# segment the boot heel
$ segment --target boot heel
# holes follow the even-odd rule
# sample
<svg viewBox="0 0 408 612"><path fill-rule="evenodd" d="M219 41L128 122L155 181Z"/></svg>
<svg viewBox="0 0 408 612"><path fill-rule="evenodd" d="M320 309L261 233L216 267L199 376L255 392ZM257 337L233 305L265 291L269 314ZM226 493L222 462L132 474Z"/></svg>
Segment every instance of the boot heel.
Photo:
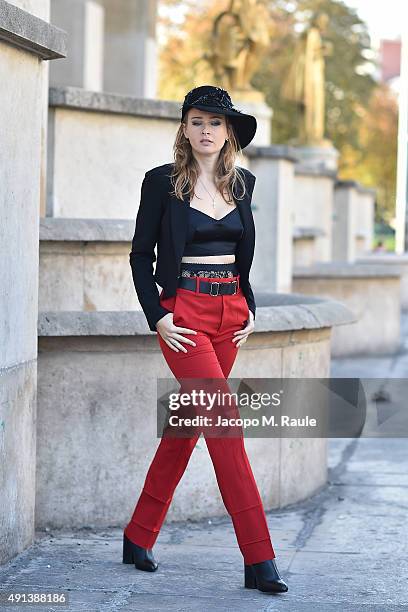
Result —
<svg viewBox="0 0 408 612"><path fill-rule="evenodd" d="M123 538L123 563L126 564L130 564L134 563L133 558L133 554L130 542L124 533Z"/></svg>
<svg viewBox="0 0 408 612"><path fill-rule="evenodd" d="M244 585L246 589L247 588L253 589L257 588L256 578L254 573L250 565L248 565L244 564L244 575L245 581Z"/></svg>
<svg viewBox="0 0 408 612"><path fill-rule="evenodd" d="M130 564L134 564L136 569L152 572L158 570L158 564L154 557L152 549L147 549L136 544L129 540L124 532L123 537L123 563Z"/></svg>

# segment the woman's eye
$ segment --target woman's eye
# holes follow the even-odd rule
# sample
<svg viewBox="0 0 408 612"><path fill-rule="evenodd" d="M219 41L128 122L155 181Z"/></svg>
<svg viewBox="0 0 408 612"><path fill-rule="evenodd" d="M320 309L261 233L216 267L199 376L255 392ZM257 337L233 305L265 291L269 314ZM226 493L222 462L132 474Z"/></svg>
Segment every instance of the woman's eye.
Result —
<svg viewBox="0 0 408 612"><path fill-rule="evenodd" d="M217 121L219 122L212 122L212 125L216 126L221 125L221 122ZM196 126L200 126L201 124L202 123L197 123L193 122L193 125Z"/></svg>

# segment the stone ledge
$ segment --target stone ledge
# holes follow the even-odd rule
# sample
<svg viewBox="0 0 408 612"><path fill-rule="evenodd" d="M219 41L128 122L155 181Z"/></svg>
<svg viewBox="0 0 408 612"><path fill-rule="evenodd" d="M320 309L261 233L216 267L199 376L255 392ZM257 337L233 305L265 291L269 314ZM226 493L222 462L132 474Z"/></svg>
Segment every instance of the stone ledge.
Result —
<svg viewBox="0 0 408 612"><path fill-rule="evenodd" d="M322 262L308 266L295 266L293 270L293 277L300 278L351 278L384 277L399 277L402 271L396 266L392 271L388 266L380 264L374 263L370 265L366 263L332 262Z"/></svg>
<svg viewBox="0 0 408 612"><path fill-rule="evenodd" d="M366 187L357 181L351 180L337 180L334 185L335 189L349 188L353 188L360 193L375 195L376 194L376 190L372 188Z"/></svg>
<svg viewBox="0 0 408 612"><path fill-rule="evenodd" d="M305 163L301 163L296 164L295 169L295 175L304 176L323 177L330 178L334 180L337 178L337 171L327 168L321 166L315 167L309 166Z"/></svg>
<svg viewBox="0 0 408 612"><path fill-rule="evenodd" d="M361 264L373 264L371 263L390 265L395 265L399 264L404 265L408 264L408 253L404 253L400 254L392 252L388 252L386 253L375 253L369 254L365 256L360 256L356 259L356 263Z"/></svg>
<svg viewBox="0 0 408 612"><path fill-rule="evenodd" d="M354 315L342 302L297 294L274 294L260 293L255 296L257 301L256 326L256 332L283 332L310 329L317 329L350 323L356 320ZM40 312L38 319L38 337L95 336L103 336L107 337L151 335L157 333L149 330L143 311L100 311L96 312L68 311L61 312Z"/></svg>
<svg viewBox="0 0 408 612"><path fill-rule="evenodd" d="M144 98L138 98L115 93L91 91L77 87L69 86L63 87L49 87L49 107L70 108L79 110L130 115L169 120L172 119L180 121L181 113L180 109L182 104L177 102Z"/></svg>
<svg viewBox="0 0 408 612"><path fill-rule="evenodd" d="M316 227L295 227L292 236L294 240L303 239L312 239L321 236L325 236L326 234L322 228Z"/></svg>
<svg viewBox="0 0 408 612"><path fill-rule="evenodd" d="M274 332L316 329L352 323L358 321L353 312L342 302L316 296L310 296L299 293L279 293L255 292L255 298L257 306L255 323L257 332Z"/></svg>
<svg viewBox="0 0 408 612"><path fill-rule="evenodd" d="M67 57L67 33L63 30L27 12L4 0L0 0L0 39L12 46L29 52L37 56L43 60L48 60Z"/></svg>
<svg viewBox="0 0 408 612"><path fill-rule="evenodd" d="M90 241L105 242L131 242L135 227L135 221L126 219L89 219L67 218L60 218L42 217L40 221L39 237L40 241L67 241L86 242Z"/></svg>
<svg viewBox="0 0 408 612"><path fill-rule="evenodd" d="M255 158L282 159L296 163L299 159L295 148L287 145L276 145L262 146L250 145L245 148L245 156L249 158Z"/></svg>

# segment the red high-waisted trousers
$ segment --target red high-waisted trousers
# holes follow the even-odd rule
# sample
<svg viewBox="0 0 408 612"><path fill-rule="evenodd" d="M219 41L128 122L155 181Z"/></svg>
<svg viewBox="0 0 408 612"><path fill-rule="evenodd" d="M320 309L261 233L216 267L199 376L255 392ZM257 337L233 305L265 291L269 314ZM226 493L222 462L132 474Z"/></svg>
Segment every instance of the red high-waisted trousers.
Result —
<svg viewBox="0 0 408 612"><path fill-rule="evenodd" d="M236 295L211 295L178 287L176 296L164 299L161 292L160 303L173 313L173 320L176 325L196 330L197 334L184 334L187 338L192 339L197 346L182 343L187 349L187 353L173 351L157 332L158 342L169 367L176 378L208 378L227 379L239 350L233 341L233 332L243 328L249 311L245 297L240 287ZM262 502L246 452L243 437L207 437L206 441L223 501L232 520L239 547L247 565L274 558L275 554L272 545ZM178 483L183 475L200 434L190 437L162 437L147 473L143 488L130 521L123 531L131 541L145 548L152 548L157 538ZM214 281L214 278L195 277L197 283ZM217 278L216 282L229 282L235 278Z"/></svg>

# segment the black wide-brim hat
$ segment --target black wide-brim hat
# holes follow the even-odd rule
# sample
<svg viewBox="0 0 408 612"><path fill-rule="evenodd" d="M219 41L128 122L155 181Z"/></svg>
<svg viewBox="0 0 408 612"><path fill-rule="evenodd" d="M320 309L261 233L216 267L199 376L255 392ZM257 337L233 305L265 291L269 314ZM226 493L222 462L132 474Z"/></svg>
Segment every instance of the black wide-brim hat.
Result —
<svg viewBox="0 0 408 612"><path fill-rule="evenodd" d="M234 129L240 148L243 149L251 142L255 135L257 127L257 121L255 117L245 113L233 106L230 95L226 90L219 87L208 85L204 85L195 88L186 94L182 108L181 122L185 115L190 108L196 108L204 111L227 115Z"/></svg>

